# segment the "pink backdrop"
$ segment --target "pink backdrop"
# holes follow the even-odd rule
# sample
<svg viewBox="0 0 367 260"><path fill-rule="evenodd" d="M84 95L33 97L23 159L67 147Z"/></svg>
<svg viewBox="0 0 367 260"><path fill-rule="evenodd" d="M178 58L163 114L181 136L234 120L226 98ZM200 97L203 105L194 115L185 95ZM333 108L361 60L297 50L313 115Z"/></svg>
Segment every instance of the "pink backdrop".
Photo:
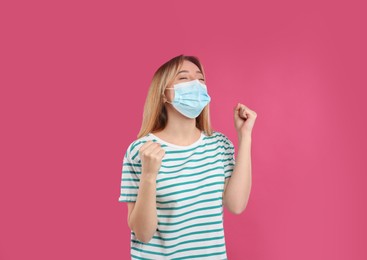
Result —
<svg viewBox="0 0 367 260"><path fill-rule="evenodd" d="M214 128L224 133L237 145L236 133L233 125L232 110L236 102L242 102L259 114L253 132L252 160L253 164L253 187L248 207L242 215L233 215L225 211L225 229L229 260L252 260L367 259L366 166L366 45L366 20L364 1L243 1L51 1L5 1L0 4L1 163L0 196L0 260L29 259L45 260L84 259L129 259L130 233L127 224L127 206L118 201L123 156L128 144L136 138L141 122L144 102L153 73L162 63L179 54L197 55L204 64L207 74L209 92L212 97L211 114Z"/></svg>

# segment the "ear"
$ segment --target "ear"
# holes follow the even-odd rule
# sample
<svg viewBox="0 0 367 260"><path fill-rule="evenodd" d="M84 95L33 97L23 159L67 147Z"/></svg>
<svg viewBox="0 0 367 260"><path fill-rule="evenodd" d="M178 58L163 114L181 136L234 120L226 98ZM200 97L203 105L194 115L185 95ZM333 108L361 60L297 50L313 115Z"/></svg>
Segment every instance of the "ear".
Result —
<svg viewBox="0 0 367 260"><path fill-rule="evenodd" d="M163 103L166 103L167 101L167 99L165 95L164 94L163 92L162 95Z"/></svg>

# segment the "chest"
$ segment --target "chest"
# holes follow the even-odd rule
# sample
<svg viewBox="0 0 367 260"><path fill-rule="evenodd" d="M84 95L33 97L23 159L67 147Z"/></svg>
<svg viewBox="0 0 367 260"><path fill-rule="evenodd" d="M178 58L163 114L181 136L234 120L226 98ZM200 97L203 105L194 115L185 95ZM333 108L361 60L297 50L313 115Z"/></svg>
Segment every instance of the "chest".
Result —
<svg viewBox="0 0 367 260"><path fill-rule="evenodd" d="M156 194L157 204L163 207L165 206L182 205L200 200L221 197L223 191L225 178L224 171L224 165L220 151L208 151L204 149L199 149L192 151L179 153L175 151L166 151L165 157L162 161L160 170L158 174L156 184Z"/></svg>

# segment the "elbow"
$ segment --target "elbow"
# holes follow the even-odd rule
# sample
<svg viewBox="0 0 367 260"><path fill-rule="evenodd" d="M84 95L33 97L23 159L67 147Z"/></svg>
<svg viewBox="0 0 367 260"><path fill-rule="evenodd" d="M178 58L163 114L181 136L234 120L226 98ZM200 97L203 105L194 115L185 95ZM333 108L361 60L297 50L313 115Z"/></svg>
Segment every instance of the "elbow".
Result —
<svg viewBox="0 0 367 260"><path fill-rule="evenodd" d="M136 238L143 243L149 243L153 237L156 230L156 227L154 230L148 231L141 231L137 233L135 231Z"/></svg>
<svg viewBox="0 0 367 260"><path fill-rule="evenodd" d="M136 239L143 243L149 243L153 237L155 232L157 229L157 224L155 227L150 230L144 229L135 229L134 226L130 227L130 229L134 232Z"/></svg>
<svg viewBox="0 0 367 260"><path fill-rule="evenodd" d="M242 214L245 210L247 206L247 203L243 204L245 205L237 205L229 209L230 212L236 215L238 215Z"/></svg>
<svg viewBox="0 0 367 260"><path fill-rule="evenodd" d="M150 243L148 242L152 239L153 235L141 234L137 235L139 234L136 234L136 238L143 243Z"/></svg>
<svg viewBox="0 0 367 260"><path fill-rule="evenodd" d="M231 212L232 213L236 215L240 215L242 213L244 213L242 212L246 209L244 208L235 208L237 209L232 209Z"/></svg>
<svg viewBox="0 0 367 260"><path fill-rule="evenodd" d="M241 207L238 205L234 205L229 203L225 203L225 201L223 201L223 206L225 206L228 210L229 212L233 214L238 215L242 213L244 211L245 207Z"/></svg>

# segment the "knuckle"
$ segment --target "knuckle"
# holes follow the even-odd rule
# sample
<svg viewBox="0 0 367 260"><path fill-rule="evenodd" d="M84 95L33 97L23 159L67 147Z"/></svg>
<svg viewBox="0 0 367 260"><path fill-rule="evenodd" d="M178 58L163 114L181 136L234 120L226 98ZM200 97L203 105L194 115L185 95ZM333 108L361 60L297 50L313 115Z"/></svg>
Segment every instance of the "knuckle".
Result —
<svg viewBox="0 0 367 260"><path fill-rule="evenodd" d="M159 159L156 155L152 157L152 160L155 162L157 162Z"/></svg>

